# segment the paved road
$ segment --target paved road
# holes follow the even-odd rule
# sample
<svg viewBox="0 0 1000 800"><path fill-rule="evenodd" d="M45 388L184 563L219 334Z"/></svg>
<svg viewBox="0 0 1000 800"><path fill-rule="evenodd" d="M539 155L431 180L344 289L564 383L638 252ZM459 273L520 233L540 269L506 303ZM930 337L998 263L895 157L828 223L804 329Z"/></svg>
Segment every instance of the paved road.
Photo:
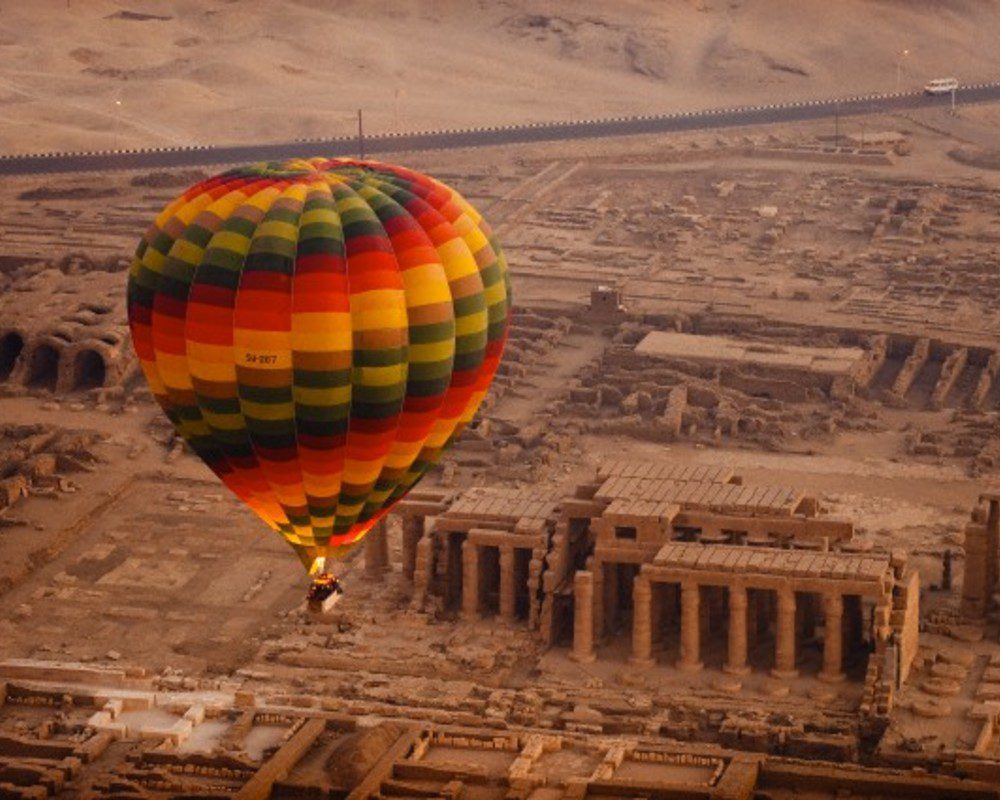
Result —
<svg viewBox="0 0 1000 800"><path fill-rule="evenodd" d="M400 151L431 150L634 135L801 121L833 117L883 113L950 105L951 96L930 96L920 92L909 92L657 115L558 123L538 123L484 128L370 136L365 139L365 154L377 156ZM127 151L0 156L0 175L17 175L179 167L218 166L313 155L336 156L357 156L358 144L354 136L330 139L302 140L280 144L161 148ZM965 86L957 92L957 102L962 105L1000 100L1000 82Z"/></svg>

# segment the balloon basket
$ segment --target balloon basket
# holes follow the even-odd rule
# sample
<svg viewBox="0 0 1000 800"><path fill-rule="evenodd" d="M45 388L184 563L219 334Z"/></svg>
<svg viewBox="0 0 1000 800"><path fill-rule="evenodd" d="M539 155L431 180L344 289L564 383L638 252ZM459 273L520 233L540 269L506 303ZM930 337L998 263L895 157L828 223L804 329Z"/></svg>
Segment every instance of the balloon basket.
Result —
<svg viewBox="0 0 1000 800"><path fill-rule="evenodd" d="M322 601L314 600L307 600L307 609L310 614L315 615L322 615L331 612L342 597L336 594Z"/></svg>
<svg viewBox="0 0 1000 800"><path fill-rule="evenodd" d="M307 595L306 602L307 609L311 614L318 615L329 613L333 609L343 596L343 588L339 580L327 575L321 575L314 579Z"/></svg>

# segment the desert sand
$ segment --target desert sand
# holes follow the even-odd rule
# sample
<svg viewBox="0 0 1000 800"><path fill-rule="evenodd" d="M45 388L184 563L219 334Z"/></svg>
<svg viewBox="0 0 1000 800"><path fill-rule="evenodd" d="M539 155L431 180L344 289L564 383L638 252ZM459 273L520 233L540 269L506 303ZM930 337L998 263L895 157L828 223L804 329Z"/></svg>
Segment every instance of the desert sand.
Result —
<svg viewBox="0 0 1000 800"><path fill-rule="evenodd" d="M14 177L0 183L0 797L461 797L485 800L633 797L823 798L1000 798L1000 199L1000 111L987 104L839 119L779 125L400 154L399 161L453 184L490 220L508 255L516 303L503 366L477 419L412 497L339 568L347 593L322 613L303 601L308 580L293 555L183 446L145 389L125 323L125 274L137 237L172 196L207 174L198 169ZM969 82L997 77L1000 4L983 2L495 2L0 2L0 153L273 140L352 133L359 105L372 132L629 114L896 89L896 54L902 90L947 73ZM689 477L599 498L601 471L620 461ZM680 563L676 548L700 549L725 575L690 592L662 573ZM651 542L647 498L662 516Z"/></svg>
<svg viewBox="0 0 1000 800"><path fill-rule="evenodd" d="M0 3L0 153L133 148L181 144L269 141L349 135L356 131L356 110L362 108L369 131L418 130L638 114L915 88L930 78L953 74L967 83L994 77L1000 66L1000 5L990 0L913 1L717 0L631 0L609 3L462 0L410 1L243 0L239 2L63 0Z"/></svg>

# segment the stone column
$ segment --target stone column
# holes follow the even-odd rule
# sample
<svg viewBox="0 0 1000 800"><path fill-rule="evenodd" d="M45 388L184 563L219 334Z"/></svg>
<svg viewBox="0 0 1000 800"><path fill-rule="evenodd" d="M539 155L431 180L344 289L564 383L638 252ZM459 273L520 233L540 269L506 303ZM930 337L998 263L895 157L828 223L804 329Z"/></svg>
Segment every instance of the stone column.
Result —
<svg viewBox="0 0 1000 800"><path fill-rule="evenodd" d="M434 538L432 534L428 534L419 541L416 548L413 595L412 602L416 608L422 607L432 582L432 577L434 566L433 552Z"/></svg>
<svg viewBox="0 0 1000 800"><path fill-rule="evenodd" d="M652 630L651 626L652 608L652 591L649 578L640 572L635 578L633 585L633 627L632 640L633 652L630 662L635 668L648 668L654 664L651 653Z"/></svg>
<svg viewBox="0 0 1000 800"><path fill-rule="evenodd" d="M594 590L593 573L579 569L574 575L574 630L573 647L570 657L574 660L581 663L589 663L595 661L594 644Z"/></svg>
<svg viewBox="0 0 1000 800"><path fill-rule="evenodd" d="M515 597L515 559L513 546L505 545L499 548L499 612L502 619L509 621L514 621L516 608Z"/></svg>
<svg viewBox="0 0 1000 800"><path fill-rule="evenodd" d="M686 581L681 584L681 636L680 659L678 663L678 669L685 671L699 671L703 665L700 659L700 587L697 583Z"/></svg>
<svg viewBox="0 0 1000 800"><path fill-rule="evenodd" d="M796 603L795 594L791 586L779 590L777 594L777 609L775 651L775 663L772 673L776 678L789 678L798 675L795 668L796 658Z"/></svg>
<svg viewBox="0 0 1000 800"><path fill-rule="evenodd" d="M845 676L842 669L843 659L843 621L844 607L843 596L838 593L831 593L824 596L824 627L823 666L819 676L820 680L828 682L838 682L844 680Z"/></svg>
<svg viewBox="0 0 1000 800"><path fill-rule="evenodd" d="M528 627L532 630L538 630L540 621L541 609L541 603L539 599L539 590L542 584L542 573L545 556L545 551L540 548L534 548L531 553L531 558L528 563L528 571L526 585L528 596Z"/></svg>
<svg viewBox="0 0 1000 800"><path fill-rule="evenodd" d="M479 546L466 538L462 545L462 565L463 573L462 596L462 608L463 616L467 619L475 619L478 615L480 586L479 588L480 571Z"/></svg>
<svg viewBox="0 0 1000 800"><path fill-rule="evenodd" d="M593 586L593 634L595 642L599 642L604 634L604 564L595 558L591 562L591 571Z"/></svg>
<svg viewBox="0 0 1000 800"><path fill-rule="evenodd" d="M381 580L386 572L390 570L386 517L377 522L364 537L365 551L365 575L367 579Z"/></svg>
<svg viewBox="0 0 1000 800"><path fill-rule="evenodd" d="M747 660L747 651L748 637L747 632L748 610L748 596L746 587L741 585L734 585L729 587L729 608L728 647L727 662L723 669L728 673L736 675L744 675L750 672Z"/></svg>
<svg viewBox="0 0 1000 800"><path fill-rule="evenodd" d="M405 579L413 581L416 563L417 546L424 534L424 516L402 516L402 554L402 571Z"/></svg>
<svg viewBox="0 0 1000 800"><path fill-rule="evenodd" d="M966 616L976 618L982 617L988 608L991 589L989 581L989 531L987 526L981 523L982 515L974 515L974 519L966 525L964 543L965 556L964 563L964 575L962 587L961 613Z"/></svg>

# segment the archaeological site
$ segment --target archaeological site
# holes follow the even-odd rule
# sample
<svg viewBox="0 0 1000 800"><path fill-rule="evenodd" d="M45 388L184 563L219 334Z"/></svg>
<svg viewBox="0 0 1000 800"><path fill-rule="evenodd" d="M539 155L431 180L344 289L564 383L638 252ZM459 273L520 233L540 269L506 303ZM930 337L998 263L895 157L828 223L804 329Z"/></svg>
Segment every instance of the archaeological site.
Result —
<svg viewBox="0 0 1000 800"><path fill-rule="evenodd" d="M0 157L0 451L0 800L286 800L589 800L1000 799L1000 110L986 99L952 108L916 93L911 105L812 112L760 121L691 120L664 132L638 127L628 135L539 135L535 124L507 141L502 127L446 132L449 144L388 152L387 138L358 139L367 154L435 176L479 209L505 251L512 302L504 354L479 412L424 476L336 567L337 594L307 599L310 578L283 541L208 469L159 408L131 337L125 289L136 245L159 212L189 187L236 165L192 147L151 168L127 160L165 154L107 153L108 169L31 167ZM575 64L617 28L531 14L510 19L519 34ZM81 76L140 87L147 72L112 72L86 41L73 51ZM114 18L114 25L173 26L162 5L145 3ZM645 45L624 43L633 71L649 81L668 71ZM735 62L765 58L745 47L711 55L737 81ZM777 81L798 75L785 61L754 67ZM274 67L296 86L305 69L278 55ZM321 141L298 141L301 157L326 156ZM714 21L723 2L688 9ZM197 37L183 49L189 55L212 44ZM172 420L189 423L179 400Z"/></svg>

